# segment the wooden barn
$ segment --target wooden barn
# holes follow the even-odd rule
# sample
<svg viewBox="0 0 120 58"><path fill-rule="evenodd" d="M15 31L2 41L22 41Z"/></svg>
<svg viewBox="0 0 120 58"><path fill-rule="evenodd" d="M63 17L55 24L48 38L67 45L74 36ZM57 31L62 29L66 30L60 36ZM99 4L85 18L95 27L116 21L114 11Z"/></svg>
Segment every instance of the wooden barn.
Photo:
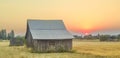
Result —
<svg viewBox="0 0 120 58"><path fill-rule="evenodd" d="M72 40L73 36L67 31L64 24L62 20L27 20L27 29L26 34L25 38L26 36L26 41L27 47L31 47L34 51L41 52L54 51L52 52L64 51L62 50L66 51L70 51L72 48Z"/></svg>

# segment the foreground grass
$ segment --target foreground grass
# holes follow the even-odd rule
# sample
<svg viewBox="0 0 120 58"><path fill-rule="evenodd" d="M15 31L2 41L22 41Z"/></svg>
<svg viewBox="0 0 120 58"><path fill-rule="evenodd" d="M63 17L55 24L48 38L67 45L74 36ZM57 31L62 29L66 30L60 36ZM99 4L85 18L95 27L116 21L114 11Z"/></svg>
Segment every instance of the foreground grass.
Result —
<svg viewBox="0 0 120 58"><path fill-rule="evenodd" d="M73 47L75 47L73 49L77 50L78 53L86 53L94 55L107 56L119 56L120 58L120 42L100 42L96 41L95 43L95 41L91 42L84 41L84 42L77 40L78 41L74 40L73 43L74 43Z"/></svg>
<svg viewBox="0 0 120 58"><path fill-rule="evenodd" d="M0 58L120 58L120 42L83 42L74 40L73 43L73 49L77 51L74 53L31 53L29 49L28 50L25 46L21 46L17 47L18 46L10 47L9 45L9 41L1 41L0 44Z"/></svg>

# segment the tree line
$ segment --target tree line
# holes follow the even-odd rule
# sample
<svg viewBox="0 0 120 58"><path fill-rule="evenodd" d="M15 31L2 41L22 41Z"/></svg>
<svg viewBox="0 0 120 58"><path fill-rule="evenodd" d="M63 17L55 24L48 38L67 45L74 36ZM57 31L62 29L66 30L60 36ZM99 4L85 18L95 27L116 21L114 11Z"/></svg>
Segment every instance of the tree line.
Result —
<svg viewBox="0 0 120 58"><path fill-rule="evenodd" d="M88 35L82 36L74 35L74 38L77 39L85 39L89 40L98 39L101 41L120 41L120 34L116 35L99 35L101 34L95 35L90 34Z"/></svg>
<svg viewBox="0 0 120 58"><path fill-rule="evenodd" d="M15 30L12 30L8 33L7 34L6 29L2 29L0 32L0 39L5 40L9 40L13 38L14 38L14 34L15 36L14 31Z"/></svg>

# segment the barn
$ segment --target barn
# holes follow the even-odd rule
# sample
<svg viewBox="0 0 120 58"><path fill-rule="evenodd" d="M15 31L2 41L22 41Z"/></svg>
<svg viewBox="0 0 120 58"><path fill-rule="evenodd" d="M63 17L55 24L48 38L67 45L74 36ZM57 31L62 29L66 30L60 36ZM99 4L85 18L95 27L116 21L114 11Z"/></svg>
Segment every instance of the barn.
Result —
<svg viewBox="0 0 120 58"><path fill-rule="evenodd" d="M27 47L29 47L33 49L33 51L40 52L46 52L51 51L55 52L62 51L70 51L72 48L72 43L73 35L71 34L67 31L65 26L62 20L36 20L31 19L27 20L27 26L26 37L25 35Z"/></svg>

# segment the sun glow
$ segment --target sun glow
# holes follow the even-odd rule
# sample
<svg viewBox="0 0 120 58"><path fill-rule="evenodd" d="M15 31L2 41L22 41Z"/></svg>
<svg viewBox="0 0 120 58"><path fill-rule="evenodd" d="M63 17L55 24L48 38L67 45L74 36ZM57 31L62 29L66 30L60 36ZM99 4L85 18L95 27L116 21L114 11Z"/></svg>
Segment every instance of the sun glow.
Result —
<svg viewBox="0 0 120 58"><path fill-rule="evenodd" d="M79 30L80 28L80 32L81 32L86 35L87 35L91 32L93 31L94 27L93 26L89 24L85 24L85 25L80 26Z"/></svg>
<svg viewBox="0 0 120 58"><path fill-rule="evenodd" d="M92 26L88 25L84 25L83 24L82 29L87 30L92 29Z"/></svg>
<svg viewBox="0 0 120 58"><path fill-rule="evenodd" d="M120 30L120 0L58 0L60 1L52 0L36 0L38 1L30 0L13 0L15 1L0 0L0 29L7 29L8 31L13 29L17 33L25 33L26 31L26 23L27 19L53 19L62 19L64 22L68 30L74 32L83 33L83 34L87 33L92 34L94 32L101 32L107 30L115 31L116 29L119 30ZM13 22L14 20L14 24Z"/></svg>
<svg viewBox="0 0 120 58"><path fill-rule="evenodd" d="M85 35L89 35L89 33L85 33Z"/></svg>

